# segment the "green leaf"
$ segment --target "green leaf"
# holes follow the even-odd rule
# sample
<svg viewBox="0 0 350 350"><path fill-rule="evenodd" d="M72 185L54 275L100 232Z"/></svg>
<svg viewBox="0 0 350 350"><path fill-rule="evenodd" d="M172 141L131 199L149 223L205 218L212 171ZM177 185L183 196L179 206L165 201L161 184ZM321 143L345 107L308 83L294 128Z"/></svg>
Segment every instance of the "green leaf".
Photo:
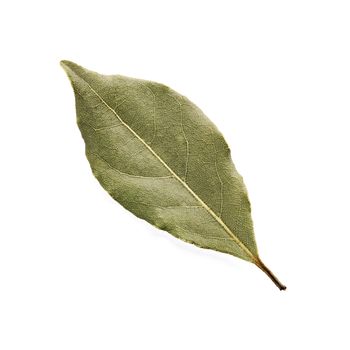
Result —
<svg viewBox="0 0 350 350"><path fill-rule="evenodd" d="M259 258L254 236L250 205L244 183L232 162L228 145L216 127L204 114L201 110L186 98L163 84L116 75L110 76L97 74L69 61L61 62L71 82L75 93L76 102L77 122L86 145L86 154L94 174L104 189L120 204L140 218L184 241L206 248L230 254L255 264L265 272L280 289L286 289L267 268Z"/></svg>

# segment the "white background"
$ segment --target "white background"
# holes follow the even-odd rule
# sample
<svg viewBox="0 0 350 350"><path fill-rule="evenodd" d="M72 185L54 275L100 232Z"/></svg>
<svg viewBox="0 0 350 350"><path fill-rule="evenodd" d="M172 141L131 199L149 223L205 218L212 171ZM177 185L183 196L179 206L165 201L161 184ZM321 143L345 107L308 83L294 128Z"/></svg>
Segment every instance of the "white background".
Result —
<svg viewBox="0 0 350 350"><path fill-rule="evenodd" d="M1 171L0 274L0 349L85 349L168 349L250 349L349 349L350 280L349 265L350 226L349 222L350 78L350 5L349 1L74 1L4 1L0 6ZM112 200L93 177L84 154L84 145L76 124L72 89L58 61L66 58L101 73L120 74L162 82L181 92L201 107L223 132L231 148L234 161L249 190L260 256L289 288L281 293L263 273L253 265L230 256L197 248L182 242L138 219Z"/></svg>

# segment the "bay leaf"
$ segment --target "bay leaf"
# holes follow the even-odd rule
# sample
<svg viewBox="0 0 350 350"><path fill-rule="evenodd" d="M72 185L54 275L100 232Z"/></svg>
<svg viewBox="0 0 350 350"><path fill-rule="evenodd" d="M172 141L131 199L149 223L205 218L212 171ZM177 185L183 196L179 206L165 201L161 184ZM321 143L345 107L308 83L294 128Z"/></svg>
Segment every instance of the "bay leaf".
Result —
<svg viewBox="0 0 350 350"><path fill-rule="evenodd" d="M263 263L259 257L254 235L250 204L245 186L231 159L230 150L221 133L199 108L186 98L163 84L117 75L101 75L86 69L70 61L62 61L61 64L69 77L75 93L77 118L77 122L86 146L86 154L94 174L104 189L120 204L140 218L184 241L206 248L229 254L253 263L266 273L281 291L286 288Z"/></svg>

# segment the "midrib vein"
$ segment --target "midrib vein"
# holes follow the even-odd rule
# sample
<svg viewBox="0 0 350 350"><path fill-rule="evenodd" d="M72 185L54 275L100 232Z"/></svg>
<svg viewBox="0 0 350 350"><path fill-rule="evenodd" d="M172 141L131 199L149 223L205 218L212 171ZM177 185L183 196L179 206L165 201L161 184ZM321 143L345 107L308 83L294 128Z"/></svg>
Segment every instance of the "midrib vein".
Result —
<svg viewBox="0 0 350 350"><path fill-rule="evenodd" d="M84 79L80 77L87 85L91 90L101 101L118 119L148 150L159 160L162 164L188 191L210 214L220 225L226 232L243 251L251 258L255 264L258 260L251 252L238 238L222 220L221 218L217 216L213 210L187 185L187 183L182 180L167 164L138 134L127 124L123 120L117 113L114 109L109 106L109 105L91 85Z"/></svg>

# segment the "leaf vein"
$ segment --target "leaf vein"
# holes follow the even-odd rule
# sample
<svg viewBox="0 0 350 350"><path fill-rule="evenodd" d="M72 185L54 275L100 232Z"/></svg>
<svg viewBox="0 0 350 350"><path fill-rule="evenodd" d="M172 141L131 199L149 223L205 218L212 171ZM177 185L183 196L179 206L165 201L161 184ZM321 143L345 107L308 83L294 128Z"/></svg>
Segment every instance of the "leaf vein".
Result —
<svg viewBox="0 0 350 350"><path fill-rule="evenodd" d="M109 166L112 170L117 172L123 175L135 178L148 179L166 179L173 178L173 176L172 175L168 176L146 176L136 175L128 173L123 172L116 168L112 165L106 160L98 154L93 152L88 152L91 154L95 156L101 160Z"/></svg>
<svg viewBox="0 0 350 350"><path fill-rule="evenodd" d="M157 132L156 115L156 96L152 89L148 86L147 85L142 83L143 82L139 82L139 84L147 89L152 93L153 99L153 132L153 136L149 144L152 144L154 140L156 137Z"/></svg>
<svg viewBox="0 0 350 350"><path fill-rule="evenodd" d="M177 102L178 106L179 104L180 114L180 120L182 133L185 140L186 146L186 156L185 167L184 180L186 183L188 170L189 154L190 156L189 149L189 142L186 135L184 128L183 117L183 110L181 102L179 102L177 98L169 94L167 95L171 97Z"/></svg>
<svg viewBox="0 0 350 350"><path fill-rule="evenodd" d="M223 207L224 203L223 194L223 184L222 180L218 171L217 162L217 154L215 145L214 143L215 155L215 167L216 173L220 183L220 207L219 216L221 219L222 215Z"/></svg>

